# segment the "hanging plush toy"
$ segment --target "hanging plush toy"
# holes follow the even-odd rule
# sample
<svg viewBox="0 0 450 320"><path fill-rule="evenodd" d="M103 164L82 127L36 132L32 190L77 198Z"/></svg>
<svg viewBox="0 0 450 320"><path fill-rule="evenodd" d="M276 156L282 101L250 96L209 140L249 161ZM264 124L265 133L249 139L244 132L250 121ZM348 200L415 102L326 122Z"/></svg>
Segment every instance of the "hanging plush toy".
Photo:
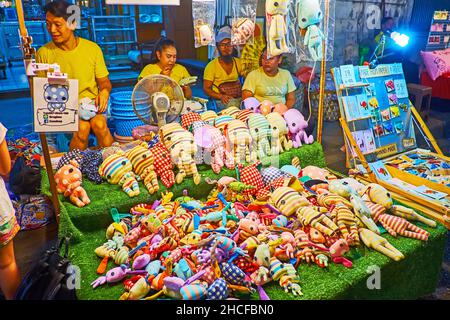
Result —
<svg viewBox="0 0 450 320"><path fill-rule="evenodd" d="M232 38L231 40L233 45L241 45L247 43L248 40L253 36L255 28L255 24L251 19L247 18L241 18L236 20L233 24L232 29Z"/></svg>
<svg viewBox="0 0 450 320"><path fill-rule="evenodd" d="M159 189L156 172L154 170L154 159L153 155L148 148L146 142L141 143L132 149L126 152L126 156L131 162L133 166L134 171L143 181L150 194L156 193Z"/></svg>
<svg viewBox="0 0 450 320"><path fill-rule="evenodd" d="M288 13L288 8L289 0L267 0L265 5L268 29L268 52L270 56L277 56L289 52L286 39L287 35L287 30L286 17Z"/></svg>
<svg viewBox="0 0 450 320"><path fill-rule="evenodd" d="M99 168L99 174L104 178L111 184L117 184L122 186L123 191L127 193L127 195L131 197L138 196L140 192L138 183L136 179L136 176L132 170L132 165L130 161L125 156L123 151L120 153L111 155L105 159Z"/></svg>
<svg viewBox="0 0 450 320"><path fill-rule="evenodd" d="M297 7L297 14L298 24L301 29L307 29L306 34L304 40L304 44L308 49L313 60L316 61L322 60L323 57L322 52L322 44L324 37L323 33L318 26L323 18L323 14L320 5L319 0L298 0Z"/></svg>
<svg viewBox="0 0 450 320"><path fill-rule="evenodd" d="M57 185L57 190L59 193L63 193L65 197L71 196L70 197L71 202L79 207L83 207L91 202L86 192L82 186L81 188L82 177L82 173L78 168L78 164L75 160L71 160L70 163L63 166L56 172L55 177L55 181Z"/></svg>

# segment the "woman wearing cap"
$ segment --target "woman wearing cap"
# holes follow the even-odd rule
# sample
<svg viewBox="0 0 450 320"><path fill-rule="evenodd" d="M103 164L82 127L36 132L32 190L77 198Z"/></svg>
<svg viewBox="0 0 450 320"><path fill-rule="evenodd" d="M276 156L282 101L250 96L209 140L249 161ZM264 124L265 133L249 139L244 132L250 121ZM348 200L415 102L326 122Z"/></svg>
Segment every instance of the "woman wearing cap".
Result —
<svg viewBox="0 0 450 320"><path fill-rule="evenodd" d="M185 67L176 63L177 57L177 50L174 41L167 38L161 38L155 45L155 47L152 53L152 63L149 64L144 68L139 76L138 81L145 77L152 74L160 74L168 76L178 83L182 79L190 77L189 73ZM187 86L182 86L183 92L186 99L191 99L192 95L191 87Z"/></svg>
<svg viewBox="0 0 450 320"><path fill-rule="evenodd" d="M293 107L295 103L295 92L297 88L289 71L279 68L279 65L282 60L281 56L275 56L268 58L267 53L267 49L264 49L262 54L260 63L261 67L253 71L248 74L243 87L242 99L246 99L250 97L254 97L260 101L268 100L275 105L280 103L286 105L289 109Z"/></svg>
<svg viewBox="0 0 450 320"><path fill-rule="evenodd" d="M215 100L218 110L222 110L228 107L235 106L239 107L240 105L242 92L239 77L241 74L241 62L239 58L233 57L233 46L231 43L231 31L229 27L224 27L219 32L216 37L217 46L220 56L211 61L205 68L204 75L203 89L207 96Z"/></svg>

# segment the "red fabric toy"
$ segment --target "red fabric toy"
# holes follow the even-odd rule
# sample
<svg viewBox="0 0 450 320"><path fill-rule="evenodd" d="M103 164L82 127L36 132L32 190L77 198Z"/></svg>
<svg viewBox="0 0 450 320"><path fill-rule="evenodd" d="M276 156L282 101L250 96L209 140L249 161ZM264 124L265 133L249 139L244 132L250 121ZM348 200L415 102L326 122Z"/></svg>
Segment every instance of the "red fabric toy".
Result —
<svg viewBox="0 0 450 320"><path fill-rule="evenodd" d="M160 178L162 183L168 188L172 187L175 183L175 176L173 170L173 164L171 160L170 153L166 147L159 141L155 146L150 149L154 157L154 167L155 171Z"/></svg>
<svg viewBox="0 0 450 320"><path fill-rule="evenodd" d="M184 129L192 132L190 129L191 125L196 121L200 121L202 120L199 114L194 112L190 112L181 116L181 125Z"/></svg>

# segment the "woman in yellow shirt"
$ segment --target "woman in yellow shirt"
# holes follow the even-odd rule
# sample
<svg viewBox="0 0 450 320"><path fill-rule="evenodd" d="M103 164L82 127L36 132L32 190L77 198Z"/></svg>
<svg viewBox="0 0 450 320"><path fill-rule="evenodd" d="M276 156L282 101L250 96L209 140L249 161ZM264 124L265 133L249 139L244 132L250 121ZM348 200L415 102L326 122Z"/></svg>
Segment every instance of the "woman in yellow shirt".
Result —
<svg viewBox="0 0 450 320"><path fill-rule="evenodd" d="M139 76L138 81L145 77L152 74L160 74L168 76L178 83L181 80L191 76L185 67L176 63L177 57L177 50L174 41L167 38L161 38L155 45L152 55L152 63L148 65L144 68ZM191 99L192 95L191 87L187 86L182 86L183 92L186 99Z"/></svg>
<svg viewBox="0 0 450 320"><path fill-rule="evenodd" d="M225 27L221 29L216 37L217 46L220 56L211 61L205 68L203 80L203 88L206 95L216 101L217 109L220 110L232 106L240 106L241 99L240 92L235 96L228 95L220 90L220 86L225 83L233 83L240 91L241 87L239 81L239 76L241 73L241 60L233 57L233 47L231 43L231 31L229 27Z"/></svg>

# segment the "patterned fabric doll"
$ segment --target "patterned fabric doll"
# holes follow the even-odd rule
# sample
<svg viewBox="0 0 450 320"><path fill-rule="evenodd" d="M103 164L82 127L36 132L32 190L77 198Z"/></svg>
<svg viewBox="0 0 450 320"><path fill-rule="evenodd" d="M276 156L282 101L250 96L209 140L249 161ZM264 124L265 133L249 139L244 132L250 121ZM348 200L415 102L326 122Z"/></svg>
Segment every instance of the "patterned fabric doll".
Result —
<svg viewBox="0 0 450 320"><path fill-rule="evenodd" d="M78 164L75 160L71 160L69 164L64 165L56 172L55 177L55 181L57 185L57 189L58 193L63 193L65 197L70 197L71 202L79 207L83 207L91 202L85 190L81 185L82 181L82 173L78 168Z"/></svg>
<svg viewBox="0 0 450 320"><path fill-rule="evenodd" d="M136 146L132 149L126 152L126 156L131 162L133 166L134 172L139 175L140 179L142 179L144 183L150 194L156 193L159 189L156 172L154 170L154 158L152 153L147 147L147 142L142 142L141 144Z"/></svg>
<svg viewBox="0 0 450 320"><path fill-rule="evenodd" d="M59 170L62 166L67 165L71 163L71 160L75 160L78 164L81 164L81 159L82 161L83 156L80 150L79 149L75 149L68 152L62 156L57 165L56 170Z"/></svg>
<svg viewBox="0 0 450 320"><path fill-rule="evenodd" d="M171 160L170 153L167 149L162 142L158 142L149 150L153 153L154 161L154 167L155 171L160 178L162 183L167 188L171 188L175 183L175 176L173 170L173 164Z"/></svg>
<svg viewBox="0 0 450 320"><path fill-rule="evenodd" d="M136 176L132 170L132 165L130 161L124 155L123 151L120 153L111 155L105 159L99 168L99 174L104 178L111 184L118 184L122 187L123 191L127 193L128 196L133 197L139 195L140 192L138 183L136 179Z"/></svg>
<svg viewBox="0 0 450 320"><path fill-rule="evenodd" d="M90 150L85 152L80 164L80 169L83 174L91 181L97 184L102 183L102 178L99 173L98 170L100 166L103 161L103 159L101 151L95 150Z"/></svg>

